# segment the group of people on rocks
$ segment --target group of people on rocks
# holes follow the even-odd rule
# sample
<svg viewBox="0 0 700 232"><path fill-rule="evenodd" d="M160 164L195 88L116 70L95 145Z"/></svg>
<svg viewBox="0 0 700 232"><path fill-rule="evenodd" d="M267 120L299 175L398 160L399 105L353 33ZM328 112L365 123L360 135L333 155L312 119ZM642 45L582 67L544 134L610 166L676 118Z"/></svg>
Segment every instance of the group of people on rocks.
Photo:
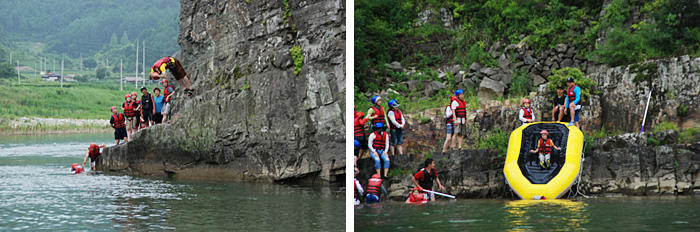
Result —
<svg viewBox="0 0 700 232"><path fill-rule="evenodd" d="M425 160L424 164L412 177L412 181L415 185L408 198L405 203L425 203L428 201L435 201L435 197L432 192L434 182L437 182L439 189L444 191L445 189L438 177L434 159L429 158ZM390 196L383 184L383 180L378 173L372 175L367 184L367 190L365 191L357 177L359 173L359 169L355 166L354 177L354 204L359 205L362 199L365 199L365 203L368 204L377 203L381 200L380 193L384 193L386 197Z"/></svg>

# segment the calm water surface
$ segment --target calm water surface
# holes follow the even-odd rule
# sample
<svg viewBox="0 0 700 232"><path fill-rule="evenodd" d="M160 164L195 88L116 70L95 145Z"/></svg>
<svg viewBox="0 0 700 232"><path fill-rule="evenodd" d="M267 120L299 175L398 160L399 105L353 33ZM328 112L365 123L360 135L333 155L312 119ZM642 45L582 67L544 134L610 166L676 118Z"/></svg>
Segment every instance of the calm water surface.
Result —
<svg viewBox="0 0 700 232"><path fill-rule="evenodd" d="M161 231L165 230L202 231L222 230L231 231L345 231L344 189L337 187L315 187L269 184L229 183L181 181L124 176L106 175L96 172L74 175L70 174L70 166L74 163L82 163L88 145L92 142L113 146L112 133L106 134L15 136L0 136L0 231L15 230L40 230L55 231L80 230L101 231L144 230Z"/></svg>

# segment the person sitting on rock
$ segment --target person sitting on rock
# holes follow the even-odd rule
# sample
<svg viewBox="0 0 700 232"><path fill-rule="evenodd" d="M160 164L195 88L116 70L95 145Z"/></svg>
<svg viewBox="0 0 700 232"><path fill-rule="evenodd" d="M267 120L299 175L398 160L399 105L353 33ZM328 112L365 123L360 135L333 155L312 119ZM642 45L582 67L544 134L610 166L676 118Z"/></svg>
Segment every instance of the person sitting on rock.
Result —
<svg viewBox="0 0 700 232"><path fill-rule="evenodd" d="M72 174L79 174L84 172L84 168L76 163L75 162L72 166L71 171Z"/></svg>
<svg viewBox="0 0 700 232"><path fill-rule="evenodd" d="M383 182L379 174L375 174L369 179L368 183L366 200L366 204L379 203L380 201L380 190L384 193L386 197L388 197L388 193L382 183Z"/></svg>
<svg viewBox="0 0 700 232"><path fill-rule="evenodd" d="M104 144L98 146L96 143L91 143L87 151L87 153L84 159L83 165L84 167L86 163L88 158L89 157L91 161L90 163L91 167L91 170L96 170L95 164L98 159L101 159L101 155L100 148L103 148L107 146Z"/></svg>
<svg viewBox="0 0 700 232"><path fill-rule="evenodd" d="M194 93L194 89L191 84L186 72L180 63L178 59L166 56L160 59L153 64L151 72L149 75L149 79L156 80L161 79L166 79L165 69L169 70L181 86L185 86L182 79L184 79L187 84L187 89L186 87L184 91L189 97Z"/></svg>
<svg viewBox="0 0 700 232"><path fill-rule="evenodd" d="M556 146L552 140L548 138L548 131L543 129L540 133L541 137L538 142L538 149L529 151L534 154L539 152L539 164L542 169L547 169L551 167L550 156L551 156L552 148L559 150L562 148Z"/></svg>
<svg viewBox="0 0 700 232"><path fill-rule="evenodd" d="M118 113L117 110L116 106L112 106L110 110L114 113L113 114L110 119L110 126L115 129L114 135L116 141L116 145L119 145L121 139L122 140L128 141L128 137L127 132L125 128L125 117L122 113Z"/></svg>
<svg viewBox="0 0 700 232"><path fill-rule="evenodd" d="M406 203L413 203L422 204L427 203L427 201L424 196L421 192L419 187L414 187L410 193L409 192L409 197L406 201Z"/></svg>
<svg viewBox="0 0 700 232"><path fill-rule="evenodd" d="M446 139L443 146L442 152L447 152L450 147L451 142L453 138L454 131L453 122L454 122L453 111L451 107L452 106L448 104L445 109L445 113L444 120L445 118L446 135ZM454 102L457 98L458 97L453 95L450 100L450 102Z"/></svg>
<svg viewBox="0 0 700 232"><path fill-rule="evenodd" d="M383 125L389 125L387 117L385 117L385 111L381 105L381 97L377 95L373 97L372 97L371 101L373 105L368 111L367 114L367 119L371 120L370 129L370 133L374 130L374 126L379 122L383 123Z"/></svg>
<svg viewBox="0 0 700 232"><path fill-rule="evenodd" d="M533 111L530 107L530 100L526 98L524 100L523 98L521 105L524 106L520 109L519 114L519 118L523 125L534 122L535 119Z"/></svg>
<svg viewBox="0 0 700 232"><path fill-rule="evenodd" d="M388 105L390 108L387 115L390 122L389 126L390 130L390 142L391 140L390 147L390 155L395 155L397 149L399 154L403 154L402 150L403 138L403 130L406 121L400 109L397 108L401 105L395 100L393 99L388 102Z"/></svg>
<svg viewBox="0 0 700 232"><path fill-rule="evenodd" d="M371 158L375 161L375 167L377 174L382 175L381 170L382 167L380 159L384 162L383 169L384 167L384 176L387 176L389 169L390 165L390 161L388 155L388 150L389 138L388 134L384 130L384 126L382 122L377 122L375 126L375 131L369 135L368 143L370 151Z"/></svg>
<svg viewBox="0 0 700 232"><path fill-rule="evenodd" d="M464 92L461 88L455 91L456 99L452 101L450 108L454 110L453 115L454 133L452 141L452 148L462 150L462 145L463 139L466 134L466 124L467 112L466 103L464 100Z"/></svg>
<svg viewBox="0 0 700 232"><path fill-rule="evenodd" d="M427 158L424 163L424 167L418 170L412 177L412 182L418 187L420 191L427 190L432 190L433 185L433 181L437 182L440 190L446 190L439 180L435 166L435 161L431 158ZM424 192L424 196L426 200L435 201L435 198L433 193L428 194L427 192Z"/></svg>
<svg viewBox="0 0 700 232"><path fill-rule="evenodd" d="M551 118L552 121L562 121L562 119L566 110L565 103L566 95L565 97L563 93L564 91L563 86L559 85L558 87L557 85L557 94L558 95L553 98L553 106Z"/></svg>
<svg viewBox="0 0 700 232"><path fill-rule="evenodd" d="M355 158L358 159L363 156L364 151L366 150L368 146L367 144L367 140L364 133L365 126L368 120L370 119L364 118L364 114L361 112L357 112L354 116L354 139L359 142L360 145L354 150L356 151Z"/></svg>
<svg viewBox="0 0 700 232"><path fill-rule="evenodd" d="M567 126L577 125L575 126L580 129L579 122L579 118L578 116L581 110L581 88L575 84L575 80L570 77L567 80L568 89L567 90L567 97L565 100L565 104L569 110L563 112L572 116L570 121Z"/></svg>
<svg viewBox="0 0 700 232"><path fill-rule="evenodd" d="M363 195L364 191L361 184L357 178L356 177L359 172L359 171L356 166L355 168L354 175L354 205L359 205L361 202L361 196Z"/></svg>

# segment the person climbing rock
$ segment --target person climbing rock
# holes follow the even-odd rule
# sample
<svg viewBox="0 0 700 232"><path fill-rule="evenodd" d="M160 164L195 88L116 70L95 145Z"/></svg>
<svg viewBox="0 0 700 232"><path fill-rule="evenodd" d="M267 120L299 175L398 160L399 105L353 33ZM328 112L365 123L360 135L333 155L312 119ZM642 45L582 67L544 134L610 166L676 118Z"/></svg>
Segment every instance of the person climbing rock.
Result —
<svg viewBox="0 0 700 232"><path fill-rule="evenodd" d="M374 125L379 122L383 123L383 125L389 125L388 119L385 115L385 111L381 105L382 100L380 96L376 95L376 96L372 97L371 101L373 105L369 110L368 110L366 119L367 118L371 121L370 128L369 132L371 133L374 129Z"/></svg>
<svg viewBox="0 0 700 232"><path fill-rule="evenodd" d="M164 88L163 91L164 100L163 101L164 103L161 112L163 116L162 117L162 122L160 123L165 123L168 119L168 114L169 116L171 110L171 106L170 101L171 103L172 93L174 92L174 88L170 85L168 83L167 79L163 79L161 82Z"/></svg>
<svg viewBox="0 0 700 232"><path fill-rule="evenodd" d="M370 151L371 158L375 161L375 168L377 174L382 175L381 170L382 167L380 159L383 160L384 164L383 166L384 170L383 176L387 176L389 169L390 165L390 161L388 155L388 151L389 137L384 129L385 129L383 123L377 122L375 126L375 131L370 134L368 139L368 143Z"/></svg>
<svg viewBox="0 0 700 232"><path fill-rule="evenodd" d="M522 103L521 102L522 107L519 111L519 119L522 123L522 125L526 125L525 124L534 122L535 118L533 112L533 111L530 107L530 100L526 98L524 100L523 98Z"/></svg>
<svg viewBox="0 0 700 232"><path fill-rule="evenodd" d="M403 154L402 148L403 140L403 130L406 121L400 109L397 108L401 105L395 100L393 99L388 102L388 105L390 108L387 114L390 122L389 124L390 132L390 154L395 156L398 149L398 154Z"/></svg>
<svg viewBox="0 0 700 232"><path fill-rule="evenodd" d="M379 174L373 174L373 176L369 179L367 187L367 189L366 204L379 203L380 201L380 189L388 198L388 193L382 183L383 182Z"/></svg>
<svg viewBox="0 0 700 232"><path fill-rule="evenodd" d="M552 110L551 121L562 121L562 119L564 115L564 111L566 111L565 102L566 96L563 95L564 90L563 86L559 85L556 90L557 94L553 99L553 108Z"/></svg>
<svg viewBox="0 0 700 232"><path fill-rule="evenodd" d="M359 142L360 146L355 150L356 152L356 159L357 159L363 156L364 152L368 149L367 140L364 133L365 126L367 122L370 119L364 118L364 114L361 112L356 112L355 116L354 117L354 139Z"/></svg>
<svg viewBox="0 0 700 232"><path fill-rule="evenodd" d="M87 151L87 153L84 159L83 165L84 167L89 157L91 161L90 164L90 169L92 170L96 170L95 166L97 160L101 159L101 155L100 148L103 148L107 146L104 144L98 146L96 143L91 143Z"/></svg>
<svg viewBox="0 0 700 232"><path fill-rule="evenodd" d="M427 199L426 201L424 194L421 191L419 187L414 187L409 194L409 198L406 201L406 203L415 203L420 204L427 203Z"/></svg>
<svg viewBox="0 0 700 232"><path fill-rule="evenodd" d="M79 174L84 172L84 168L76 163L75 162L72 166L71 171L72 174Z"/></svg>
<svg viewBox="0 0 700 232"><path fill-rule="evenodd" d="M561 150L561 148L556 146L552 140L548 138L548 131L543 129L540 133L541 137L538 142L538 147L534 150L530 150L531 153L539 153L539 164L542 169L547 169L551 167L550 157L551 158L552 147L557 150Z"/></svg>
<svg viewBox="0 0 700 232"><path fill-rule="evenodd" d="M141 127L140 125L142 124L143 120L141 112L141 107L140 100L138 97L136 92L132 92L131 94L131 98L134 103L135 103L137 107L134 110L136 119L138 119L137 124L138 126L134 129L134 133L142 128Z"/></svg>
<svg viewBox="0 0 700 232"><path fill-rule="evenodd" d="M149 75L149 79L155 80L162 79L166 80L165 69L170 70L171 73L179 83L181 86L185 87L183 80L188 84L184 91L189 97L194 93L194 89L191 84L186 72L180 63L178 59L166 56L160 59L153 64L151 72Z"/></svg>
<svg viewBox="0 0 700 232"><path fill-rule="evenodd" d="M128 137L127 132L125 128L125 117L122 113L118 113L117 110L116 106L111 106L111 110L113 114L110 119L110 126L115 129L114 135L116 141L116 145L120 145L119 144L122 139L128 142Z"/></svg>
<svg viewBox="0 0 700 232"><path fill-rule="evenodd" d="M147 125L146 126L150 126L154 125L155 105L153 95L150 94L145 86L140 89L142 90L141 91L142 95L140 103L141 112L143 120Z"/></svg>
<svg viewBox="0 0 700 232"><path fill-rule="evenodd" d="M441 183L438 177L436 169L434 159L429 158L424 161L424 167L418 170L412 177L412 182L418 187L420 191L427 190L432 190L433 185L433 181L437 181L439 189L444 191L445 189ZM424 195L426 200L435 201L434 194L432 193L428 194L427 191Z"/></svg>
<svg viewBox="0 0 700 232"><path fill-rule="evenodd" d="M453 116L453 121L454 133L451 146L453 149L457 148L462 151L462 145L463 139L466 134L466 122L467 114L466 103L464 100L464 92L461 88L455 91L456 99L452 101L451 107L454 111Z"/></svg>
<svg viewBox="0 0 700 232"><path fill-rule="evenodd" d="M138 124L139 119L136 117L136 113L135 110L138 106L132 99L130 93L125 96L126 101L122 104L122 109L124 113L128 140L129 142L131 139L132 133L136 132L138 130L139 122Z"/></svg>
<svg viewBox="0 0 700 232"><path fill-rule="evenodd" d="M153 91L154 93L153 102L154 100L154 124L161 124L162 122L162 110L164 103L164 96L161 95L161 90L157 87L155 87Z"/></svg>
<svg viewBox="0 0 700 232"><path fill-rule="evenodd" d="M361 197L364 193L364 191L361 184L357 178L356 177L359 172L357 169L358 168L355 168L354 177L354 205L359 205L361 202Z"/></svg>
<svg viewBox="0 0 700 232"><path fill-rule="evenodd" d="M453 139L454 129L453 124L454 120L452 107L449 103L445 108L445 115L444 117L445 121L446 135L446 139L444 143L442 152L447 152ZM450 103L456 100L457 98L458 97L453 95L450 100Z"/></svg>
<svg viewBox="0 0 700 232"><path fill-rule="evenodd" d="M570 77L567 80L568 89L567 90L567 97L565 100L565 104L569 110L564 110L565 114L569 114L571 117L571 121L566 125L569 126L576 125L576 127L580 129L579 122L579 114L581 110L581 90L579 86L575 84L575 80Z"/></svg>

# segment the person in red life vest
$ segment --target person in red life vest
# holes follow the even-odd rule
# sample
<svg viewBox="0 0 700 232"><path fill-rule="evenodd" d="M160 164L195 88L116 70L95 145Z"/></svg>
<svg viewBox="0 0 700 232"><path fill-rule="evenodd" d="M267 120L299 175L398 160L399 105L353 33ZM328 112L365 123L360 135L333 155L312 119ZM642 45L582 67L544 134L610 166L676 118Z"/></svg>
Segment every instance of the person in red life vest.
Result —
<svg viewBox="0 0 700 232"><path fill-rule="evenodd" d="M383 160L384 176L387 176L389 169L390 165L390 161L388 155L389 138L388 134L385 130L383 123L379 122L375 126L375 131L369 135L368 144L370 150L370 154L371 158L375 161L375 167L377 174L381 175L381 169L382 167L380 159Z"/></svg>
<svg viewBox="0 0 700 232"><path fill-rule="evenodd" d="M388 193L384 187L382 183L382 179L381 179L379 174L374 174L369 180L368 182L367 189L366 204L379 203L380 201L380 189L388 198Z"/></svg>
<svg viewBox="0 0 700 232"><path fill-rule="evenodd" d="M580 129L579 123L579 119L578 115L581 110L581 89L575 82L573 78L569 77L567 80L568 89L567 90L567 97L565 100L565 104L569 110L563 113L571 115L571 121L566 125L569 126L576 125L576 127Z"/></svg>
<svg viewBox="0 0 700 232"><path fill-rule="evenodd" d="M84 159L83 165L84 167L86 163L89 156L90 160L92 161L90 162L91 170L96 170L95 164L98 159L101 159L101 155L100 148L103 148L107 146L104 144L98 146L96 143L91 143L87 151L87 153Z"/></svg>
<svg viewBox="0 0 700 232"><path fill-rule="evenodd" d="M141 122L143 122L141 111L141 103L137 95L137 93L133 92L131 94L131 98L134 103L136 103L137 107L134 110L134 111L136 115L135 117L138 119L137 124L139 125L138 127L134 129L134 132L138 131L141 127Z"/></svg>
<svg viewBox="0 0 700 232"><path fill-rule="evenodd" d="M433 185L433 181L437 181L439 189L446 190L439 180L433 159L429 158L424 161L425 166L418 171L417 173L412 176L412 180L414 184L418 187L420 191L427 190L432 190ZM427 194L429 193L424 193L424 195L426 200L435 201L434 195L433 193Z"/></svg>
<svg viewBox="0 0 700 232"><path fill-rule="evenodd" d="M526 125L525 124L534 122L535 119L533 111L530 107L530 100L526 98L524 100L523 98L521 105L523 106L519 111L519 119L522 123L522 125Z"/></svg>
<svg viewBox="0 0 700 232"><path fill-rule="evenodd" d="M142 121L146 123L146 127L154 125L154 115L156 114L154 98L152 97L154 96L149 93L148 93L147 89L144 85L141 89L142 96L140 102L140 106L142 118L143 119Z"/></svg>
<svg viewBox="0 0 700 232"><path fill-rule="evenodd" d="M562 121L564 114L566 110L565 103L565 99L563 86L559 85L556 90L557 94L558 95L553 98L553 106L551 118L552 121Z"/></svg>
<svg viewBox="0 0 700 232"><path fill-rule="evenodd" d="M164 88L163 93L163 97L164 95L162 110L161 109L162 117L162 122L160 123L165 123L168 119L168 115L170 114L171 108L171 104L170 104L173 92L174 92L174 88L170 85L168 83L167 79L163 79L161 82Z"/></svg>
<svg viewBox="0 0 700 232"><path fill-rule="evenodd" d="M397 108L401 105L395 100L393 99L388 102L389 110L387 113L389 119L390 137L391 142L390 145L390 154L395 155L397 149L399 154L403 154L402 148L403 140L403 130L406 121L400 109Z"/></svg>
<svg viewBox="0 0 700 232"><path fill-rule="evenodd" d="M539 151L539 165L543 168L541 169L546 169L550 168L550 156L552 151L552 147L557 150L561 150L561 148L556 146L552 140L548 138L548 132L547 130L543 130L539 133L541 134L541 138L538 142L538 148L535 150L530 150L531 153L538 153Z"/></svg>
<svg viewBox="0 0 700 232"><path fill-rule="evenodd" d="M356 175L360 172L359 171L356 166L355 168L354 175L354 205L359 205L361 202L361 197L364 193L364 191L361 184L357 178L356 179Z"/></svg>
<svg viewBox="0 0 700 232"><path fill-rule="evenodd" d="M368 120L370 119L364 118L364 114L361 112L356 112L354 119L354 139L358 141L360 144L359 148L355 150L355 157L356 161L359 157L362 157L364 152L367 150L368 146L367 140L364 133L365 126Z"/></svg>
<svg viewBox="0 0 700 232"><path fill-rule="evenodd" d="M76 174L83 173L84 171L83 167L79 165L76 163L75 162L72 166L71 171L72 174Z"/></svg>
<svg viewBox="0 0 700 232"><path fill-rule="evenodd" d="M126 118L122 113L118 113L117 110L116 106L111 106L111 110L113 114L110 119L110 126L115 129L114 135L116 141L116 145L120 145L119 144L122 139L128 142L128 137L127 132L125 128L125 118Z"/></svg>
<svg viewBox="0 0 700 232"><path fill-rule="evenodd" d="M385 115L385 111L381 105L382 100L380 96L376 95L377 96L372 97L371 101L373 105L374 106L370 107L367 113L367 119L371 120L370 128L369 132L371 133L374 129L373 127L379 122L383 123L384 126L389 125L388 119Z"/></svg>
<svg viewBox="0 0 700 232"><path fill-rule="evenodd" d="M453 124L454 120L453 113L454 115L452 108L450 104L448 104L445 109L445 113L444 120L445 118L446 135L446 139L444 143L442 152L447 152L453 139L454 130L453 129ZM452 97L451 95L450 103L454 102L457 98L458 97L453 95Z"/></svg>
<svg viewBox="0 0 700 232"><path fill-rule="evenodd" d="M189 97L194 93L194 89L191 84L186 72L180 63L178 59L166 56L160 59L153 64L151 72L149 75L149 79L157 80L160 79L166 79L165 69L170 70L171 73L183 88L185 85L183 78L187 85L184 91Z"/></svg>
<svg viewBox="0 0 700 232"><path fill-rule="evenodd" d="M422 204L427 203L427 200L426 200L424 195L421 192L419 187L414 187L409 195L409 197L406 201L406 203L413 203Z"/></svg>
<svg viewBox="0 0 700 232"><path fill-rule="evenodd" d="M464 100L464 92L461 88L455 91L456 99L452 101L451 106L452 111L453 109L453 123L454 133L452 141L452 148L455 149L457 144L459 150L462 150L463 139L466 134L466 120L467 114L466 103Z"/></svg>
<svg viewBox="0 0 700 232"><path fill-rule="evenodd" d="M135 110L138 106L132 99L130 93L125 96L126 101L122 104L122 108L124 113L128 140L130 141L131 139L132 133L136 132L138 128L139 124L139 120L136 116L136 112Z"/></svg>

